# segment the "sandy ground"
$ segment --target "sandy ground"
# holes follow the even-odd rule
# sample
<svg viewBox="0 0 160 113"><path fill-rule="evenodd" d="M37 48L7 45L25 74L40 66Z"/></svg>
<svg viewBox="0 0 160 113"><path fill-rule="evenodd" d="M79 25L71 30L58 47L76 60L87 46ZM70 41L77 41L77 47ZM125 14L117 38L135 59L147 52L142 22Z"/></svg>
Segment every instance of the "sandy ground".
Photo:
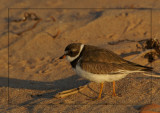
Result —
<svg viewBox="0 0 160 113"><path fill-rule="evenodd" d="M134 73L129 75L125 78L116 82L116 91L118 95L117 97L112 97L112 83L105 83L101 100L92 101L91 99L97 97L100 87L98 83L91 82L77 76L67 61L58 59L64 52L64 48L69 44L73 42L78 42L97 46L111 50L128 60L132 58L141 52L136 46L140 40L152 38L156 38L160 40L160 35L159 31L160 27L160 10L158 9L160 6L160 2L151 0L146 2L137 0L133 1L119 1L113 0L112 4L108 1L98 0L94 2L90 0L86 1L84 0L76 2L73 0L66 1L62 0L57 0L45 2L35 0L34 2L19 0L7 2L6 0L1 1L1 5L0 48L0 93L0 112L19 113L31 113L35 112L39 113L62 112L96 112L119 113L140 113L140 107L149 104L160 104L160 78L150 78L140 73ZM59 92L82 86L89 83L88 87L76 94L60 99L52 97ZM42 20L40 21L28 19L26 21L14 22L14 20L19 20L23 18L25 12L34 13ZM148 64L147 59L141 57L132 61L142 65ZM160 60L157 60L151 64L156 72L160 72ZM123 8L154 8L154 10L146 9L120 9ZM8 30L8 14L9 16L9 33ZM9 72L8 69L8 55L9 57ZM30 30L34 25L38 22L34 28ZM8 41L9 43L9 55L8 52ZM105 8L116 8L114 9L103 9ZM60 33L56 36L57 32ZM8 11L7 8L11 8Z"/></svg>

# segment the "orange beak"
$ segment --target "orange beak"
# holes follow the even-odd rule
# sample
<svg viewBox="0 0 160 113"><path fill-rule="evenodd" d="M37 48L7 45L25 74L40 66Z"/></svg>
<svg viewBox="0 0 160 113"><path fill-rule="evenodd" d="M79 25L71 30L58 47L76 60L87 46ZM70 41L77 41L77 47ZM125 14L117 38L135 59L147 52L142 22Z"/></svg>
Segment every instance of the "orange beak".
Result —
<svg viewBox="0 0 160 113"><path fill-rule="evenodd" d="M66 56L65 54L60 57L59 58L59 59L63 59L67 57Z"/></svg>

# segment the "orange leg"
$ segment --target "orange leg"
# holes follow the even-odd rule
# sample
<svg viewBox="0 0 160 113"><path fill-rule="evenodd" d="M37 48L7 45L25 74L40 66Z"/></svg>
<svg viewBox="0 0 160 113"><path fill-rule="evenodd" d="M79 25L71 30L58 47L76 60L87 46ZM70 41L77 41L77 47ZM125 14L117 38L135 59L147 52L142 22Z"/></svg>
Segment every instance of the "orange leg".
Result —
<svg viewBox="0 0 160 113"><path fill-rule="evenodd" d="M103 88L103 83L100 84L101 87L98 98L96 99L101 99L101 96Z"/></svg>
<svg viewBox="0 0 160 113"><path fill-rule="evenodd" d="M115 81L113 81L113 92L112 96L116 96L115 87Z"/></svg>

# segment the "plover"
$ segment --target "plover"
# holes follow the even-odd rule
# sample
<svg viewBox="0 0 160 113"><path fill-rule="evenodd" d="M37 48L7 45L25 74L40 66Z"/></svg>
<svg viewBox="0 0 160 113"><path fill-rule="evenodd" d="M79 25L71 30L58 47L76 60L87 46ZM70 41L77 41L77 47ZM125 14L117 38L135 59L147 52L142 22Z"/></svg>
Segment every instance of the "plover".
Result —
<svg viewBox="0 0 160 113"><path fill-rule="evenodd" d="M115 81L119 80L127 76L129 73L138 72L152 71L152 68L150 67L143 66L126 60L122 58L118 55L109 50L101 48L94 46L89 45L85 45L81 43L71 43L65 48L65 52L63 56L60 57L60 59L62 59L66 57L72 66L72 68L76 71L77 75L78 75L84 78L101 84L101 87L98 98L96 99L100 99L101 97L103 87L103 83L106 81L109 82L113 82L113 96L116 96L115 87Z"/></svg>

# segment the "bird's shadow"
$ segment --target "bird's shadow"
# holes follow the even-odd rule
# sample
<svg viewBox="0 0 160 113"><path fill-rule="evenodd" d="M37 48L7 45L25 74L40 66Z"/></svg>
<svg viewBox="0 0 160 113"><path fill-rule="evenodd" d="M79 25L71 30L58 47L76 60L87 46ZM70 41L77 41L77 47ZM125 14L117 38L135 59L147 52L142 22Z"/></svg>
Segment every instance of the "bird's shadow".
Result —
<svg viewBox="0 0 160 113"><path fill-rule="evenodd" d="M88 80L84 80L80 79L80 77L76 75L72 75L74 76L71 76L67 78L62 79L53 81L51 82L46 82L31 80L24 80L13 78L4 77L0 77L0 87L7 87L12 88L25 89L38 90L42 91L47 90L57 90L61 91L69 89L78 87L82 85L84 85L89 82Z"/></svg>
<svg viewBox="0 0 160 113"><path fill-rule="evenodd" d="M75 88L88 84L89 81L88 80L84 80L79 77L80 76L74 75L72 76L70 76L66 78L57 80L50 82L46 82L30 80L24 80L12 78L2 77L0 77L0 87L16 88L19 89L26 89L42 91L46 90L46 93L44 93L36 95L31 95L32 99L19 104L19 106L21 106L28 105L28 104L36 102L35 104L37 104L41 102L42 101L36 101L41 98L49 99L53 98L54 95L62 91L63 91ZM14 104L13 102L12 104ZM10 94L10 91L9 92Z"/></svg>

